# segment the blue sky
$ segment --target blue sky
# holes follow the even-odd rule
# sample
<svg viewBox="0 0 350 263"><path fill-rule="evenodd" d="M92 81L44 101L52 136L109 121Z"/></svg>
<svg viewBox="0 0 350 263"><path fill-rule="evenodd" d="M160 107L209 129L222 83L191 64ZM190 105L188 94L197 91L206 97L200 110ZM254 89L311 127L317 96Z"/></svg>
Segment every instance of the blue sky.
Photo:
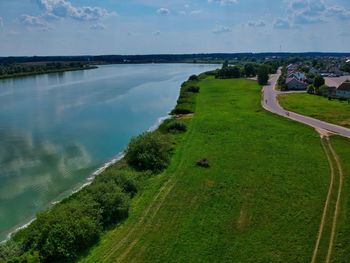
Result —
<svg viewBox="0 0 350 263"><path fill-rule="evenodd" d="M311 51L327 51L350 52L350 0L345 0L0 0L0 56L19 55L73 55L96 54L140 54L173 53L230 52Z"/></svg>

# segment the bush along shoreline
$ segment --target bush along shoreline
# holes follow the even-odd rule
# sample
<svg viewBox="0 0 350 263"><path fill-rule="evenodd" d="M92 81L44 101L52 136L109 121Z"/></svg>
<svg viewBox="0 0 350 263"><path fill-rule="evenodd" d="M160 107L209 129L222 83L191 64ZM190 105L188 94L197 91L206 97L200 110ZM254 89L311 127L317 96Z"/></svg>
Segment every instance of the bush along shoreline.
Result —
<svg viewBox="0 0 350 263"><path fill-rule="evenodd" d="M196 96L200 91L198 84L200 79L205 77L205 73L198 76L194 75L187 81L182 84L176 107L172 112L172 118L166 120L154 131L144 133L136 137L132 138L125 152L125 157L115 164L109 167L94 179L92 183L45 211L38 213L36 219L27 227L18 231L6 242L0 245L0 262L74 262L91 247L98 242L102 233L116 226L128 218L130 205L134 196L141 192L148 179L159 174L169 166L176 142L176 136L187 131L188 118L183 118L184 114L194 114Z"/></svg>

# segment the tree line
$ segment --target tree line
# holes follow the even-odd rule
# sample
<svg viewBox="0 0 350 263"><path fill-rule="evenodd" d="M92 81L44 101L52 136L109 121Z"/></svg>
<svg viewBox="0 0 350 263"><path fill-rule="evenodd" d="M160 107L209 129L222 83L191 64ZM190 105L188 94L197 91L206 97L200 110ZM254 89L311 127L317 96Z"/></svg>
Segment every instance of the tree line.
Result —
<svg viewBox="0 0 350 263"><path fill-rule="evenodd" d="M51 63L39 64L18 64L14 63L10 64L0 64L0 78L2 78L16 76L35 74L38 74L50 72L60 71L72 69L80 69L89 68L89 66L88 65L81 62L72 62L68 63L54 62L49 62Z"/></svg>
<svg viewBox="0 0 350 263"><path fill-rule="evenodd" d="M269 74L277 73L276 72L279 66L279 63L273 62L261 63L263 64L255 63L247 63L243 65L230 66L227 61L223 65L221 69L217 70L216 74L216 78L222 79L233 78L248 77L246 78L253 77L257 77L258 82L261 86L267 84L269 78Z"/></svg>

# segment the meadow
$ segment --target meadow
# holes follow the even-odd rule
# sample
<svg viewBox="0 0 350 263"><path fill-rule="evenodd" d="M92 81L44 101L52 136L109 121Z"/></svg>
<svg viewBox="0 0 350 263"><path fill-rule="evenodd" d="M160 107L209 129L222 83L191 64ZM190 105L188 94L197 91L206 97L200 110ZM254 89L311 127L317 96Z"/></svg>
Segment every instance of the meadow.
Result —
<svg viewBox="0 0 350 263"><path fill-rule="evenodd" d="M350 233L350 227L349 223L350 215L350 184L348 179L350 175L350 165L348 160L350 155L350 140L348 139L337 136L333 136L331 140L333 147L337 154L340 160L341 165L343 169L344 184L343 186L340 212L337 224L333 253L332 262L339 263L345 263L349 261L350 249L349 239Z"/></svg>
<svg viewBox="0 0 350 263"><path fill-rule="evenodd" d="M325 97L301 93L297 93L293 94L283 94L278 97L280 103L282 107L288 110L328 122L350 128L350 105L347 101L333 100L329 100Z"/></svg>
<svg viewBox="0 0 350 263"><path fill-rule="evenodd" d="M108 231L101 237L100 242L81 258L81 262L310 262L313 251L329 183L329 169L319 136L312 128L284 119L263 110L260 103L261 97L260 86L254 81L239 79L218 80L211 76L201 78L199 84L200 90L194 105L195 113L181 118L187 123L187 132L174 136L175 150L169 167L163 172L147 180L142 189L132 200L128 218L122 223ZM206 159L210 167L206 168L195 165L201 159Z"/></svg>

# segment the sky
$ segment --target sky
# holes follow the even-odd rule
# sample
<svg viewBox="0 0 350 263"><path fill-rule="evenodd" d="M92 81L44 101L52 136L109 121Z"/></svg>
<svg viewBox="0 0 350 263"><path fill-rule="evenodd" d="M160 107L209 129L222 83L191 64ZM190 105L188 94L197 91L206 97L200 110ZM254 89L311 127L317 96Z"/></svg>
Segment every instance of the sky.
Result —
<svg viewBox="0 0 350 263"><path fill-rule="evenodd" d="M0 0L0 56L67 55L134 54L212 53L258 52L307 52L311 51L330 52L350 52L350 0L344 0Z"/></svg>

